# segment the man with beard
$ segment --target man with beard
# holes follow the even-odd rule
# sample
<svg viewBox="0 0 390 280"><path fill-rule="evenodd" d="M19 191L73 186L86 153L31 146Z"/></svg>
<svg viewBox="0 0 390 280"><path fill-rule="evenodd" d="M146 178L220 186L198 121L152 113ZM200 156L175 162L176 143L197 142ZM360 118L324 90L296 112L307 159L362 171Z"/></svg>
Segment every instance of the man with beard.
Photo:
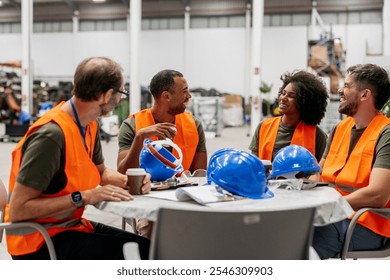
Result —
<svg viewBox="0 0 390 280"><path fill-rule="evenodd" d="M127 176L105 166L96 119L112 111L121 98L121 94L125 94L122 69L119 64L106 57L92 57L84 60L78 65L74 77L73 97L68 101L59 103L56 107L47 112L32 125L24 137L17 145L12 154L13 159L9 186L11 195L9 204L6 208L6 221L16 222L25 221L34 221L44 225L52 239L58 259L115 259L124 259L122 246L128 242L137 242L139 245L141 257L147 260L150 241L134 234L85 219L82 216L86 205L93 205L102 201L127 201L133 199L127 189ZM48 250L40 233L20 230L7 230L7 249L14 259L49 259ZM148 174L143 183L143 192L150 192L150 177Z"/></svg>
<svg viewBox="0 0 390 280"><path fill-rule="evenodd" d="M390 190L389 186L390 176L390 120L379 111L390 97L390 89L389 74L381 67L371 64L358 64L347 69L347 75L343 86L337 91L340 97L339 112L348 116L333 129L329 137L327 146L320 164L322 168L321 180L335 184L336 188L345 198L355 211L365 207L390 208ZM373 250L381 247L390 237L390 221L371 212L358 222L353 234L349 250ZM315 228L313 245L321 259L331 258L341 252L345 236L350 220L347 219L334 224Z"/></svg>
<svg viewBox="0 0 390 280"><path fill-rule="evenodd" d="M321 80L314 75L305 71L296 71L292 73L286 73L280 77L283 82L283 84L279 91L279 111L282 116L266 119L257 126L251 142L249 148L252 152L262 160L272 160L280 149L291 144L299 145L304 147L314 155L319 162L325 149L327 136L322 129L318 126L325 115L327 103L328 95L327 89Z"/></svg>
<svg viewBox="0 0 390 280"><path fill-rule="evenodd" d="M119 144L119 150L117 162L118 167L118 171L124 174L128 168L139 167L139 155L143 147L143 143L145 139L150 139L155 140L169 138L180 147L183 153L183 159L182 164L184 169L193 172L198 169L207 169L207 154L205 136L203 128L200 120L189 113L185 111L191 96L186 80L180 72L173 70L162 70L153 77L150 84L150 90L153 96L154 101L152 107L134 114L124 121L121 125L118 138ZM142 236L150 238L151 232L151 222L144 220L137 220L137 232Z"/></svg>

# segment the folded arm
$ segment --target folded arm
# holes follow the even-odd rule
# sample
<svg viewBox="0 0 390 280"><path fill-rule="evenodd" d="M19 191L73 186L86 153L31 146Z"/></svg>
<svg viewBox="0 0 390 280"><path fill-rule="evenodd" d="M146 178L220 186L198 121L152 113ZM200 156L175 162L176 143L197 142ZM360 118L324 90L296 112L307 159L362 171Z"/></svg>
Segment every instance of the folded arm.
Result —
<svg viewBox="0 0 390 280"><path fill-rule="evenodd" d="M383 207L387 204L390 199L390 169L380 168L373 168L370 176L369 185L354 192L345 196L346 199L355 211L364 207L375 207L379 208Z"/></svg>

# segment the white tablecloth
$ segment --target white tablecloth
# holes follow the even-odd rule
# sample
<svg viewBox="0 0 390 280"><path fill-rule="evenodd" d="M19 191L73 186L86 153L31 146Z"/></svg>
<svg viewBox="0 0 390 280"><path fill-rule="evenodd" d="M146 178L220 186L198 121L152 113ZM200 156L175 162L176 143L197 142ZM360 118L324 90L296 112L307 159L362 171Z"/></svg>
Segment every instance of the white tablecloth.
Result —
<svg viewBox="0 0 390 280"><path fill-rule="evenodd" d="M316 207L316 211L314 225L319 226L336 222L345 219L354 213L354 211L343 197L336 191L332 188L326 187L319 187L309 190L284 190L280 189L274 190L274 198L256 200L248 199L238 201L214 203L204 206L192 201L182 202L143 196L135 196L134 200L130 201L116 202L102 202L96 205L98 209L118 215L127 218L144 218L152 221L156 221L159 208L171 208L206 211L230 211L234 212L245 211L270 211L292 209L308 207ZM168 197L172 197L172 190L165 191Z"/></svg>

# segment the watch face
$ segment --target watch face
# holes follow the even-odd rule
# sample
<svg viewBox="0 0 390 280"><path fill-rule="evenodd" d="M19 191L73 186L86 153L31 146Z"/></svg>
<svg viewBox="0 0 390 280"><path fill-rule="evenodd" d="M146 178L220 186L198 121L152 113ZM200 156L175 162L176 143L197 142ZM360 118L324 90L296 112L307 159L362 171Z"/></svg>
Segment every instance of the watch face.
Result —
<svg viewBox="0 0 390 280"><path fill-rule="evenodd" d="M74 205L78 208L82 207L83 205L83 200L81 192L77 191L71 194L71 200Z"/></svg>
<svg viewBox="0 0 390 280"><path fill-rule="evenodd" d="M77 203L82 201L82 196L80 192L74 192L70 195L72 195L72 198L73 202Z"/></svg>

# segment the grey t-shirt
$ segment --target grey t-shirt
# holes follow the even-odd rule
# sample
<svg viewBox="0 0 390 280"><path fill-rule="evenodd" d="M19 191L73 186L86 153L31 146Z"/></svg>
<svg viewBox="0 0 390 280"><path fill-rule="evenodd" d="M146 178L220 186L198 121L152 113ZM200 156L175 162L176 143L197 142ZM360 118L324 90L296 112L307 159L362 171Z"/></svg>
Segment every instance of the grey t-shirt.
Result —
<svg viewBox="0 0 390 280"><path fill-rule="evenodd" d="M279 150L286 146L290 145L295 129L295 127L289 127L280 122L275 142L274 147L272 158L273 159ZM317 126L316 135L315 156L318 162L320 161L326 146L327 136L325 132L321 128ZM258 153L259 137L259 133L261 126L263 123L262 121L257 127L250 143L249 148L252 152Z"/></svg>
<svg viewBox="0 0 390 280"><path fill-rule="evenodd" d="M66 178L64 170L65 158L65 146L64 135L61 129L56 123L51 122L42 126L30 135L28 137L22 147L22 160L19 172L16 179L17 182L31 187L35 189L41 190L46 194L51 194L56 193L61 190L66 186ZM97 133L94 152L92 158L93 162L98 165L104 162L104 158L102 152L99 132Z"/></svg>
<svg viewBox="0 0 390 280"><path fill-rule="evenodd" d="M373 168L381 168L390 169L390 125L388 125L380 132L375 148L373 163ZM362 135L366 128L358 129L357 130L354 126L351 131L351 137L349 149L349 155L353 149ZM322 158L326 159L329 152L331 142L332 142L337 125L332 129L332 130L329 136L329 140Z"/></svg>
<svg viewBox="0 0 390 280"><path fill-rule="evenodd" d="M118 138L119 152L130 149L131 146L133 142L135 135L135 119L136 118L132 117L131 118L127 118L121 125L119 132ZM206 146L206 141L204 132L203 127L201 122L198 118L193 116L199 137L199 140L196 152L205 152L207 151Z"/></svg>

